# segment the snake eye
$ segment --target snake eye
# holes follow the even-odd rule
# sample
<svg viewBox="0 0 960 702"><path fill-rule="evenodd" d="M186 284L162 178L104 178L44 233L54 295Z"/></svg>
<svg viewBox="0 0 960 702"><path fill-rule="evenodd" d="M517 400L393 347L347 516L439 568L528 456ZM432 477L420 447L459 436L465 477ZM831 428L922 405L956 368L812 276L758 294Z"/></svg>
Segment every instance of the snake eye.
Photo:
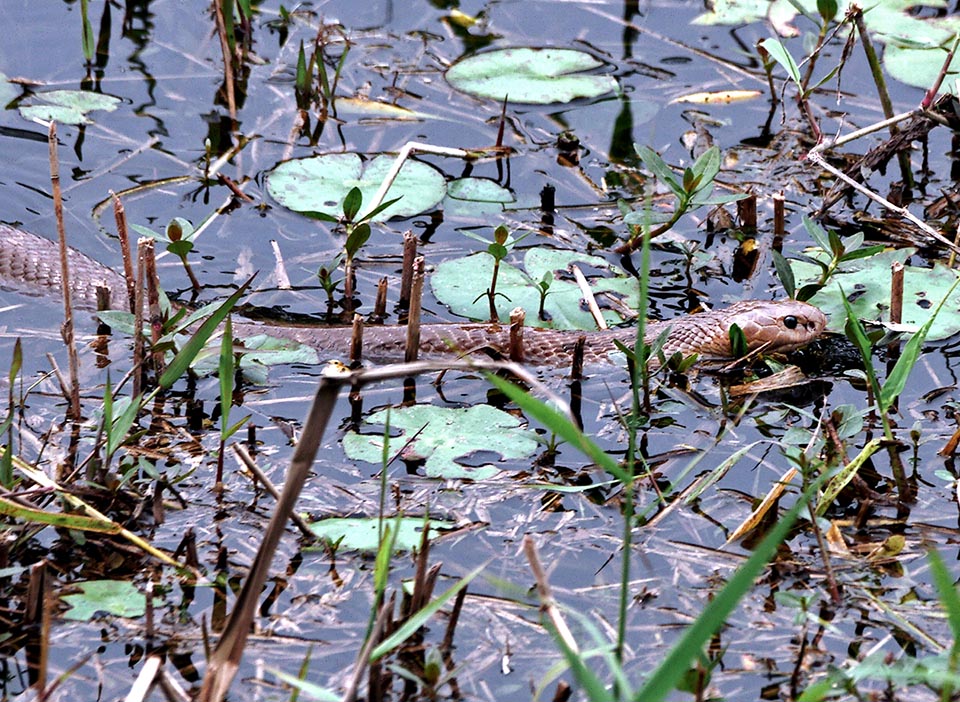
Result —
<svg viewBox="0 0 960 702"><path fill-rule="evenodd" d="M796 329L798 325L798 318L792 315L788 315L783 318L783 323L786 328L791 330Z"/></svg>

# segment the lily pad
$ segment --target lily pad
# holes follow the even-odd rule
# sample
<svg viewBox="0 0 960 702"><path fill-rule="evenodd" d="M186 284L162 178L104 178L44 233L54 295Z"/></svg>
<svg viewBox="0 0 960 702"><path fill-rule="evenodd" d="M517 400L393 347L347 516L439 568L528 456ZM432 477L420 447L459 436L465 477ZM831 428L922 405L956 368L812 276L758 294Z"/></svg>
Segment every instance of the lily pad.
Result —
<svg viewBox="0 0 960 702"><path fill-rule="evenodd" d="M845 324L845 315L841 292L841 287L857 316L866 321L889 322L890 278L890 266L894 261L904 262L914 253L914 249L907 248L885 252L846 263L841 272L833 274L827 286L809 301L820 308L829 318L828 329L842 331ZM904 299L902 323L917 328L926 322L958 277L956 272L940 264L935 264L932 269L905 265L904 276ZM948 338L960 332L960 290L955 290L931 326L927 339L933 341ZM799 286L816 281L820 269L813 264L800 261L790 261Z"/></svg>
<svg viewBox="0 0 960 702"><path fill-rule="evenodd" d="M77 125L88 123L87 114L93 110L114 111L123 102L114 96L86 91L70 90L56 90L35 95L32 104L20 106L19 110L23 118Z"/></svg>
<svg viewBox="0 0 960 702"><path fill-rule="evenodd" d="M369 518L328 518L310 524L311 531L323 540L333 543L338 543L340 549L368 552L377 552L379 545L379 520L375 517ZM399 527L395 547L397 551L413 551L420 545L424 520L417 517L404 517L399 519L387 518L384 523L392 529ZM428 539L439 535L441 530L449 530L455 526L452 522L430 519Z"/></svg>
<svg viewBox="0 0 960 702"><path fill-rule="evenodd" d="M355 153L322 155L287 161L279 164L268 174L267 191L283 206L298 212L319 212L336 217L341 215L343 199L353 187L358 187L362 193L363 205L361 215L380 187L395 159L388 155L378 156L365 164L360 155ZM443 198L446 192L445 178L438 170L424 163L407 159L387 194L386 199L400 198L400 200L376 215L373 221L385 221L393 217L410 217L435 207Z"/></svg>
<svg viewBox="0 0 960 702"><path fill-rule="evenodd" d="M939 48L926 49L901 47L896 45L889 45L884 52L884 67L893 78L907 85L922 88L929 88L937 77L946 58L946 50ZM956 76L960 68L960 55L955 55L950 64L948 75ZM955 81L949 78L943 82L943 90L957 94L958 88Z"/></svg>
<svg viewBox="0 0 960 702"><path fill-rule="evenodd" d="M490 179L473 177L465 177L450 182L447 186L447 196L444 202L444 212L452 216L479 217L501 214L505 205L516 202L513 192Z"/></svg>
<svg viewBox="0 0 960 702"><path fill-rule="evenodd" d="M64 614L64 618L79 621L89 621L99 614L107 614L121 617L134 618L144 616L146 608L146 597L133 584L127 581L101 580L86 581L79 585L82 592L61 597L72 607Z"/></svg>
<svg viewBox="0 0 960 702"><path fill-rule="evenodd" d="M524 255L524 271L506 262L500 264L497 282L497 305L501 321L508 321L510 309L518 306L524 308L528 325L567 329L597 329L592 315L582 304L582 294L570 271L573 263L607 272L613 276L591 279L591 286L596 296L610 293L631 309L637 306L638 284L634 278L604 259L575 252L537 247L526 251ZM434 295L455 314L473 319L488 319L489 311L486 297L476 298L491 286L494 259L487 253L478 253L466 257L441 262L429 281ZM551 279L544 306L548 321L538 319L540 300L539 284L548 273ZM609 325L621 323L625 320L614 311L607 309L602 312Z"/></svg>
<svg viewBox="0 0 960 702"><path fill-rule="evenodd" d="M467 408L434 407L428 404L389 410L389 422L391 429L400 431L400 436L389 437L387 453L391 456L399 450L403 459L414 461L424 460L424 470L427 477L450 479L464 478L478 480L492 478L502 471L495 464L469 465L463 460L476 452L492 452L498 454L505 460L526 458L534 454L539 444L535 432L521 428L521 422L514 416L487 405L479 405ZM378 464L382 461L384 433L364 434L351 431L343 437L342 444L346 455L352 459ZM380 425L386 423L388 410L373 413L363 421L367 425Z"/></svg>
<svg viewBox="0 0 960 702"><path fill-rule="evenodd" d="M567 49L533 48L512 48L486 52L458 61L446 71L446 79L454 88L475 96L501 101L506 98L515 103L542 104L566 103L579 98L594 98L618 90L617 81L610 75L585 73L605 65L586 52Z"/></svg>
<svg viewBox="0 0 960 702"><path fill-rule="evenodd" d="M15 85L9 82L6 75L0 72L0 108L4 107L18 96L20 92L19 88Z"/></svg>

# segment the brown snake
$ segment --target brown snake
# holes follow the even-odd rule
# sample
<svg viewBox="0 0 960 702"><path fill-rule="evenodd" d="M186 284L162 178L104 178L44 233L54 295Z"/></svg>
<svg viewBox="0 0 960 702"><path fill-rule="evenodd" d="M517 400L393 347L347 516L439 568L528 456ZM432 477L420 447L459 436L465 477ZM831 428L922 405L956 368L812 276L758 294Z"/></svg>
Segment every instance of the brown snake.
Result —
<svg viewBox="0 0 960 702"><path fill-rule="evenodd" d="M686 355L697 353L703 358L731 358L729 330L736 323L743 331L750 351L787 352L809 343L823 331L827 320L818 308L798 301L742 301L723 309L681 317L670 321L651 322L646 326L645 341L650 344L666 329L670 329L664 351L667 357L678 351ZM60 289L60 268L57 243L22 230L0 224L0 285L23 292L48 295ZM531 328L524 329L524 360L531 364L564 365L570 362L572 351L579 337L585 338L584 361L588 364L604 362L615 349L615 339L632 347L637 332L630 328L599 331L569 331ZM455 324L422 324L420 350L424 356L491 349L505 354L509 340L509 326L473 323ZM107 287L114 307L122 310L128 295L121 275L72 248L69 253L72 300L77 308L96 309L96 287ZM234 323L234 333L241 337L262 334L298 341L330 356L346 357L352 330L348 327L304 326L275 322L271 323ZM403 356L406 334L406 326L369 326L364 329L364 357L379 361L397 360Z"/></svg>

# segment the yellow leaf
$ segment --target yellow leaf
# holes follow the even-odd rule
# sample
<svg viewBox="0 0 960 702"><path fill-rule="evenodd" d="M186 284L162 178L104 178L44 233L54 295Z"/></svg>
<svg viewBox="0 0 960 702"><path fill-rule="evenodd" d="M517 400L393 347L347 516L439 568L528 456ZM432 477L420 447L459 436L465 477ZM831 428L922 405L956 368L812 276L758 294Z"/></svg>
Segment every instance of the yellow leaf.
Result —
<svg viewBox="0 0 960 702"><path fill-rule="evenodd" d="M670 101L671 104L681 102L700 104L727 104L735 102L740 102L752 99L762 95L761 91L753 90L724 90L726 91L704 92L694 93L676 98Z"/></svg>

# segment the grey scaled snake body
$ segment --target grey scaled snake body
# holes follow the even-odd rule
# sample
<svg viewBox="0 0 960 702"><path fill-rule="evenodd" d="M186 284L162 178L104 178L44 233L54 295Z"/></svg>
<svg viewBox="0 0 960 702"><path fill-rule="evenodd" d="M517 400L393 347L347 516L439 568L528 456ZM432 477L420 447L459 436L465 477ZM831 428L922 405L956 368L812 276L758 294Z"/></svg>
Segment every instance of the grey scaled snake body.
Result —
<svg viewBox="0 0 960 702"><path fill-rule="evenodd" d="M723 309L680 317L670 321L649 322L644 339L650 344L667 328L669 332L664 350L667 357L678 351L686 355L697 353L703 358L731 358L729 331L734 323L742 329L750 351L786 352L801 347L816 338L825 329L826 317L813 305L795 301L742 301ZM59 292L61 275L57 243L26 231L0 224L0 285L22 292L47 295ZM524 330L524 359L528 364L567 365L579 337L585 337L584 361L588 364L604 363L615 349L615 339L631 347L635 340L636 330L627 328L599 331L565 331L530 327ZM509 326L483 323L422 324L420 350L422 357L487 349L505 353L509 342ZM259 323L235 323L232 328L238 337L262 334L297 341L333 357L346 358L352 332L349 327L303 326L277 322ZM73 248L69 254L72 295L76 308L96 309L96 287L108 287L113 307L123 309L127 298L125 282L119 274ZM392 325L368 325L364 331L363 357L379 361L402 360L407 327Z"/></svg>

